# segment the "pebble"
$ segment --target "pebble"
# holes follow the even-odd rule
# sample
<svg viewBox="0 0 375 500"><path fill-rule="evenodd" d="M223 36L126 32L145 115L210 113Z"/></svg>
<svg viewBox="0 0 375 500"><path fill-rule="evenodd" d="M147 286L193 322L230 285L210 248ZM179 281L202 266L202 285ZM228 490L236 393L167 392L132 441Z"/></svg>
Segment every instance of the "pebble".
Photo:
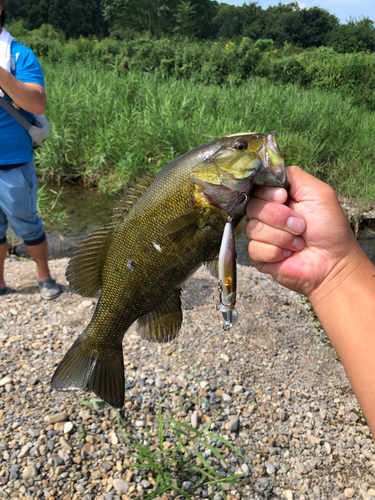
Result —
<svg viewBox="0 0 375 500"><path fill-rule="evenodd" d="M249 468L247 464L245 463L244 462L241 466L241 469L244 474L248 474L249 472Z"/></svg>
<svg viewBox="0 0 375 500"><path fill-rule="evenodd" d="M157 378L155 382L155 384L156 388L161 389L163 388L165 384L164 383L162 379L161 378Z"/></svg>
<svg viewBox="0 0 375 500"><path fill-rule="evenodd" d="M199 424L198 423L198 416L197 412L193 412L191 416L191 424L194 429L198 429Z"/></svg>
<svg viewBox="0 0 375 500"><path fill-rule="evenodd" d="M122 479L115 478L113 481L113 486L118 494L125 494L128 492L129 488L129 483L126 481Z"/></svg>
<svg viewBox="0 0 375 500"><path fill-rule="evenodd" d="M325 442L324 445L324 447L328 456L329 455L331 454L331 447L329 443L327 442Z"/></svg>
<svg viewBox="0 0 375 500"><path fill-rule="evenodd" d="M266 469L267 474L271 475L275 473L276 471L274 464L273 464L270 462L266 461L265 463Z"/></svg>
<svg viewBox="0 0 375 500"><path fill-rule="evenodd" d="M73 429L73 423L68 421L64 424L63 429L64 434L69 434Z"/></svg>
<svg viewBox="0 0 375 500"><path fill-rule="evenodd" d="M59 422L63 422L67 420L68 420L68 414L65 412L58 412L60 413L55 413L57 414L47 416L46 419L47 424L53 424Z"/></svg>
<svg viewBox="0 0 375 500"><path fill-rule="evenodd" d="M36 476L37 476L38 472L35 466L36 465L31 465L27 467L26 467L23 472L22 475L23 479L26 480L30 479Z"/></svg>
<svg viewBox="0 0 375 500"><path fill-rule="evenodd" d="M40 433L41 432L37 429L31 428L28 429L28 434L33 438L35 438L39 437Z"/></svg>
<svg viewBox="0 0 375 500"><path fill-rule="evenodd" d="M349 385L343 367L336 361L320 327L311 315L311 309L300 296L280 287L268 276L259 274L254 268L238 267L238 323L228 332L215 333L221 328L220 316L211 303L217 284L203 269L185 284L181 295L184 311L184 323L177 338L165 346L140 339L133 327L128 331L124 345L126 390L122 432L131 440L125 443L118 425L118 412L103 404L90 392L57 392L50 389L49 382L55 368L74 340L89 322L97 299L85 301L67 286L64 275L67 259L50 262L54 277L65 286L63 294L56 301L41 302L35 280L34 263L6 258L6 280L16 291L0 301L0 450L0 491L5 498L64 500L128 500L133 497L144 498L152 489L155 478L145 469L134 469L132 441L136 435L143 446L149 438L152 451L159 450L157 426L160 399L162 418L177 420L210 434L204 439L223 455L228 466L238 474L244 474L243 485L222 483L228 499L271 497L290 500L317 498L374 500L375 494L375 446ZM198 451L224 479L229 471L210 449L202 446ZM221 492L208 486L195 494L197 498L224 498ZM166 423L164 429L165 450L173 449L178 442ZM178 482L179 487L195 486L199 476L191 475ZM229 442L246 457L246 462L217 437ZM195 465L202 468L202 463L197 457Z"/></svg>
<svg viewBox="0 0 375 500"><path fill-rule="evenodd" d="M0 387L2 387L8 384L11 384L12 383L12 379L11 378L6 376L7 377L3 377L0 381Z"/></svg>
<svg viewBox="0 0 375 500"><path fill-rule="evenodd" d="M20 452L18 456L19 459L24 458L28 453L32 446L30 443L26 443L28 444L23 445Z"/></svg>
<svg viewBox="0 0 375 500"><path fill-rule="evenodd" d="M227 425L227 430L230 432L234 432L238 430L239 422L238 416L230 419Z"/></svg>

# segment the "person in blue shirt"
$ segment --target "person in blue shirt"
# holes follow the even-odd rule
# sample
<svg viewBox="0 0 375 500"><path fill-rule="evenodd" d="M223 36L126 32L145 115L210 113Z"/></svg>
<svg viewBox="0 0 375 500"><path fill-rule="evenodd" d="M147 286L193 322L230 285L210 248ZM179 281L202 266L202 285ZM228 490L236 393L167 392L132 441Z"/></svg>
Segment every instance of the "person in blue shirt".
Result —
<svg viewBox="0 0 375 500"><path fill-rule="evenodd" d="M28 132L0 105L0 295L7 293L8 289L4 279L4 264L7 251L6 230L9 224L17 235L21 237L37 267L38 282L42 298L47 299L54 299L61 294L61 289L51 276L48 265L48 255L47 242L42 221L38 217L36 205L38 183L34 167L32 142ZM4 28L5 18L5 10L0 2L0 40L3 53L0 52L0 88L6 97L21 109L20 111L27 120L33 123L33 115L43 114L46 108L46 96L42 69L37 59L31 50L15 41L11 38ZM10 51L10 58L6 57L7 46Z"/></svg>

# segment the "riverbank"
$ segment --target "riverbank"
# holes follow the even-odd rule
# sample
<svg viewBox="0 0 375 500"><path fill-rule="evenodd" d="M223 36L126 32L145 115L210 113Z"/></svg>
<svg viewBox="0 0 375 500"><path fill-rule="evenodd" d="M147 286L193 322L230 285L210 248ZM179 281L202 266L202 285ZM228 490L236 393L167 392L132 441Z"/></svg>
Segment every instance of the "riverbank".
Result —
<svg viewBox="0 0 375 500"><path fill-rule="evenodd" d="M189 79L172 77L162 78L159 72L145 73L134 68L124 72L79 59L80 62L55 64L45 60L43 66L48 92L47 118L53 125L46 146L36 151L35 161L38 174L46 180L82 180L86 185L99 186L102 191L116 192L135 174L146 171L157 172L175 158L200 145L226 134L249 130L268 133L276 129L279 133L279 144L287 165L300 164L310 173L330 184L339 194L370 202L375 198L375 172L373 166L375 147L371 138L375 135L375 118L373 112L353 105L350 99L335 93L323 93L318 89L304 89L292 84L278 85L261 78L249 78L246 71L246 81L238 85L227 83L220 85L199 83Z"/></svg>
<svg viewBox="0 0 375 500"><path fill-rule="evenodd" d="M220 411L224 411L211 427L212 431L226 439L247 457L247 464L230 448L213 441L212 446L217 447L234 470L245 474L240 486L225 485L228 498L343 499L347 498L371 500L375 495L375 446L342 367L322 340L323 332L312 324L310 307L295 293L278 286L271 278L259 274L255 269L239 266L238 324L228 332L220 331L222 321L213 300L217 295L214 280L202 269L187 282L183 293L184 323L179 336L172 343L160 345L142 341L131 328L123 342L127 385L124 416L126 436L146 440L145 423L149 426L151 445L157 444L158 396L164 396L163 415L201 428ZM49 382L56 365L90 319L96 300L83 298L73 292L65 281L64 274L68 259L50 261L52 272L65 291L55 302L42 301L37 289L33 262L6 258L6 280L15 292L0 298L0 397L0 496L31 500L35 498L100 500L142 498L152 491L155 475L134 469L133 448L123 442L114 410L99 405L96 409L83 403L91 402L92 393L58 393L50 389ZM212 467L225 477L229 470L206 449ZM174 439L166 426L165 439L172 447ZM205 498L209 493L207 487L191 498ZM174 393L187 385L182 396ZM217 492L214 499L218 500L223 497ZM173 498L169 493L163 499Z"/></svg>

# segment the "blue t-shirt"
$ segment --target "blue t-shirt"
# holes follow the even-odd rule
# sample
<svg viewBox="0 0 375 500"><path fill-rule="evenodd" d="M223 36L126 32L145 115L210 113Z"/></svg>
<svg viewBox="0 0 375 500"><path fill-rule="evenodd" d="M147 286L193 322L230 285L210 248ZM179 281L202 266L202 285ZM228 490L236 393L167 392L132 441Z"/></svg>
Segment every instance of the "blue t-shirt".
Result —
<svg viewBox="0 0 375 500"><path fill-rule="evenodd" d="M31 138L26 130L0 105L0 165L9 165L30 162L33 158L33 151ZM13 58L13 63L11 66L11 73L20 81L26 83L35 83L44 86L44 78L42 69L38 60L32 50L13 40L11 47L11 54ZM35 122L32 114L25 111L21 110L22 115L32 124Z"/></svg>

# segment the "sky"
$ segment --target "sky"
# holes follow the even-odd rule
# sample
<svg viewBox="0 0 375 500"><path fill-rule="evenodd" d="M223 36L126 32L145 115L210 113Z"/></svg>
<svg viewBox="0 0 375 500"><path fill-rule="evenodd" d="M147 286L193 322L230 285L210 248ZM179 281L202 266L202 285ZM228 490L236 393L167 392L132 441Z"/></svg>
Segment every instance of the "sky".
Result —
<svg viewBox="0 0 375 500"><path fill-rule="evenodd" d="M306 0L298 2L301 8L309 8L314 6L318 6L327 10L332 14L337 16L341 23L344 23L350 19L350 17L360 20L364 17L369 17L370 19L375 21L375 0ZM264 9L270 6L278 5L279 0L259 0L258 4ZM243 3L248 3L253 0L218 0L222 2L234 5L243 5ZM290 3L294 0L282 0L283 5Z"/></svg>

